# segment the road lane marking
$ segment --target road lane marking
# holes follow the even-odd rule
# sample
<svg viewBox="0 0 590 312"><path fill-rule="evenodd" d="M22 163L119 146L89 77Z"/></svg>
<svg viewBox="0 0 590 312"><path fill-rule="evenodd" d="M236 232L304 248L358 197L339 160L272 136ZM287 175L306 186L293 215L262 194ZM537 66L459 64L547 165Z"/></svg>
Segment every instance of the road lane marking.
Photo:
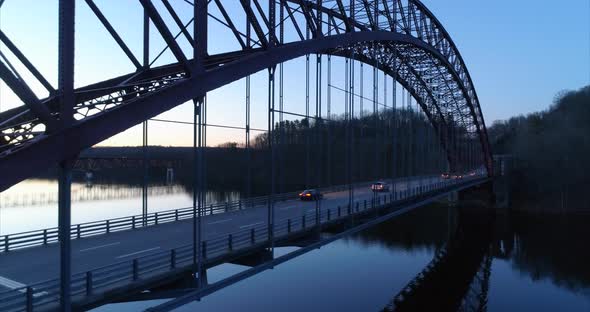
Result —
<svg viewBox="0 0 590 312"><path fill-rule="evenodd" d="M21 283L4 277L0 276L0 285L12 290L17 289L19 289L19 292L24 293L26 292L26 289L27 285ZM43 292L38 292L33 294L34 297L43 296L49 294L45 291L41 291Z"/></svg>
<svg viewBox="0 0 590 312"><path fill-rule="evenodd" d="M255 223L242 226L238 227L241 229L245 228L250 227L264 223L264 221L259 222Z"/></svg>
<svg viewBox="0 0 590 312"><path fill-rule="evenodd" d="M115 258L117 259L123 258L135 255L152 251L160 249L160 247L155 247L153 248L152 248L135 252L133 253L122 255Z"/></svg>
<svg viewBox="0 0 590 312"><path fill-rule="evenodd" d="M297 207L295 206L288 206L290 207L285 207L279 209L282 211L289 209Z"/></svg>
<svg viewBox="0 0 590 312"><path fill-rule="evenodd" d="M14 289L24 287L26 287L26 285L10 279L0 276L0 285L10 289Z"/></svg>
<svg viewBox="0 0 590 312"><path fill-rule="evenodd" d="M112 246L121 244L119 243L121 242L116 242L114 243L113 243L97 246L84 249L79 250L79 252L84 252L93 250L102 248Z"/></svg>
<svg viewBox="0 0 590 312"><path fill-rule="evenodd" d="M226 222L233 220L230 218L231 219L226 219L212 222L208 223L208 225L212 225Z"/></svg>

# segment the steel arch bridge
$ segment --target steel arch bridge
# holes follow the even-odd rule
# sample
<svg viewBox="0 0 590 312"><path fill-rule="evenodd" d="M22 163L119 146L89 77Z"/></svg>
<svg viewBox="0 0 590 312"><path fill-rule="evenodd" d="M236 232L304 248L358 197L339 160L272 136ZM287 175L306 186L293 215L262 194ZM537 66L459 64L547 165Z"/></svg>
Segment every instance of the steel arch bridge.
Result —
<svg viewBox="0 0 590 312"><path fill-rule="evenodd" d="M139 0L144 9L144 25L151 21L177 61L163 66L151 67L149 56L149 36L144 29L144 48L143 63L131 52L126 43L93 0L85 1L97 18L96 22L102 24L135 67L137 71L75 89L73 80L74 48L74 1L61 0L59 22L59 86L55 89L26 57L27 52L21 50L0 30L0 41L49 93L48 97L40 99L4 55L0 55L0 78L20 98L24 105L0 113L0 191L5 189L49 167L75 157L83 150L129 128L185 102L201 98L208 92L262 70L272 69L278 64L308 54L335 55L357 60L382 70L403 86L415 98L437 133L438 138L445 149L451 169L460 167L461 160L449 129L454 127L464 129L465 135L479 142L478 152L482 163L491 175L492 163L485 123L475 88L464 61L450 36L436 17L419 0L271 0L264 4L262 0L240 0L236 3L220 0L177 1L174 8L168 0L161 0L179 31L176 35L151 0ZM231 30L237 50L216 54L208 54L208 43L215 39L207 36L208 20L215 20ZM181 4L194 11L194 17L189 21L182 21L177 11ZM190 49L183 49L177 40L182 35L191 45ZM228 5L237 5L240 16L228 13ZM240 28L238 22L245 18L247 24ZM188 28L192 22L193 32Z"/></svg>

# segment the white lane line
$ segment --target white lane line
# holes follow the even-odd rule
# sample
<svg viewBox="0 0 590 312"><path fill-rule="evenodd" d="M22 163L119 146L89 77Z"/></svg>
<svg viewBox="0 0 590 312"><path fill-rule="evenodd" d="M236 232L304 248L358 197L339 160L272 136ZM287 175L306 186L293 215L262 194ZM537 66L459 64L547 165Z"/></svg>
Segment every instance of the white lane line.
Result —
<svg viewBox="0 0 590 312"><path fill-rule="evenodd" d="M250 227L264 223L264 221L260 221L262 222L253 223L253 224L244 225L239 227L241 229L245 228Z"/></svg>
<svg viewBox="0 0 590 312"><path fill-rule="evenodd" d="M79 252L84 252L93 250L102 248L112 246L121 244L119 243L121 242L116 242L114 243L113 243L97 246L84 249L79 250Z"/></svg>
<svg viewBox="0 0 590 312"><path fill-rule="evenodd" d="M160 249L160 247L156 247L148 249L132 253L123 255L116 257L116 259L124 258L127 257L135 255L152 251Z"/></svg>
<svg viewBox="0 0 590 312"><path fill-rule="evenodd" d="M0 285L10 289L14 289L24 287L26 287L26 285L10 279L0 276Z"/></svg>
<svg viewBox="0 0 590 312"><path fill-rule="evenodd" d="M297 207L295 206L288 206L290 207L285 207L279 209L282 211L286 210Z"/></svg>
<svg viewBox="0 0 590 312"><path fill-rule="evenodd" d="M226 219L212 222L208 223L208 225L220 224L221 223L227 222L232 220L231 217L230 219Z"/></svg>
<svg viewBox="0 0 590 312"><path fill-rule="evenodd" d="M22 293L26 292L25 286L26 287L28 286L26 285L21 283L4 277L0 276L0 285L12 290L17 289ZM43 296L49 294L45 291L41 291L43 292L38 292L33 294L34 297Z"/></svg>

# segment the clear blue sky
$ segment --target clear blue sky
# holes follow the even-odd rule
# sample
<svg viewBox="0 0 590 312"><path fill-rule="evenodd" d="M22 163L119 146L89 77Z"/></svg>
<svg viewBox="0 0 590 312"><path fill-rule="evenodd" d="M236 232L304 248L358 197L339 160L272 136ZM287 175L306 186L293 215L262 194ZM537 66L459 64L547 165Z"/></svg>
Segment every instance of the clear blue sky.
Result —
<svg viewBox="0 0 590 312"><path fill-rule="evenodd" d="M556 93L565 89L577 89L590 83L590 0L564 0L554 4L531 0L507 0L485 1L461 0L424 0L425 5L439 18L453 38L464 58L474 81L488 126L495 120L545 109L551 104ZM0 27L11 38L50 81L56 87L57 49L57 1L41 0L6 0L0 11ZM77 0L76 85L81 86L133 71L133 67L90 11L84 1ZM98 5L137 56L141 60L141 31L142 9L136 0L95 0ZM209 122L242 126L244 117L244 82L240 81L209 94ZM285 65L292 74L286 79L285 104L291 111L302 112L302 75L304 60L298 59ZM190 144L190 129L186 127L151 123L151 144L180 145ZM266 74L261 72L253 77L253 127L265 128ZM235 49L235 43L217 38L231 38L231 34L210 18L210 35L216 38L211 47L212 52ZM211 144L229 140L243 141L243 131L210 129L209 140ZM140 131L137 127L110 140L104 144L133 145L141 143ZM14 106L19 103L5 85L0 84L0 111ZM191 105L184 105L164 114L163 118L190 120ZM185 22L189 19L193 9L181 0L171 0ZM165 45L152 27L152 58ZM334 61L335 74L334 84L341 85L341 63ZM238 11L236 0L226 0L229 12ZM168 52L155 64L164 64L173 60ZM30 84L40 97L44 96L42 88L34 83ZM332 98L335 103L343 97L335 91ZM186 41L180 37L181 46L188 47ZM158 8L162 7L160 0L154 0ZM174 33L176 28L169 22ZM0 46L1 51L6 51L5 47Z"/></svg>

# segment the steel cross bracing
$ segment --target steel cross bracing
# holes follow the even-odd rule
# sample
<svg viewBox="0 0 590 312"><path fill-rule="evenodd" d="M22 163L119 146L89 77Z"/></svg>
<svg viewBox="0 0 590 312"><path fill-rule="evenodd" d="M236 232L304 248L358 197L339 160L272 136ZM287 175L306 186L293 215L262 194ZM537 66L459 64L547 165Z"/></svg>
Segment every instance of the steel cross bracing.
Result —
<svg viewBox="0 0 590 312"><path fill-rule="evenodd" d="M142 65L128 49L125 41L92 0L86 0L87 4L97 17L96 21L105 27L138 71L74 90L75 104L71 113L60 104L61 90L55 90L27 58L27 51L20 51L4 33L0 34L0 41L49 92L49 96L40 100L29 87L30 82L25 81L6 57L0 54L0 77L25 104L0 113L0 191L62 161L76 156L80 151L161 113L217 88L283 62L312 53L351 57L381 69L410 91L438 133L439 140L446 150L451 167L460 167L461 159L449 141L478 139L479 153L491 173L491 155L483 116L474 86L464 61L448 33L432 13L419 0L277 0L264 3L260 0L234 2L226 0L205 1L207 19L221 24L231 30L232 37L223 40L235 40L238 50L209 55L206 48L212 38L191 36L188 26L196 20L182 21L177 10L190 8L192 1L164 2L165 12L172 15L174 21L167 23L150 0L140 1L148 17L176 59L176 63L155 67L151 66L159 56ZM190 59L191 51L184 51L177 41L181 36L203 52ZM248 26L240 27L236 15L228 11L237 7L248 20ZM285 33L280 41L276 31L282 27ZM171 25L181 30L173 34ZM72 118L72 123L61 122ZM281 12L278 20L275 12Z"/></svg>

